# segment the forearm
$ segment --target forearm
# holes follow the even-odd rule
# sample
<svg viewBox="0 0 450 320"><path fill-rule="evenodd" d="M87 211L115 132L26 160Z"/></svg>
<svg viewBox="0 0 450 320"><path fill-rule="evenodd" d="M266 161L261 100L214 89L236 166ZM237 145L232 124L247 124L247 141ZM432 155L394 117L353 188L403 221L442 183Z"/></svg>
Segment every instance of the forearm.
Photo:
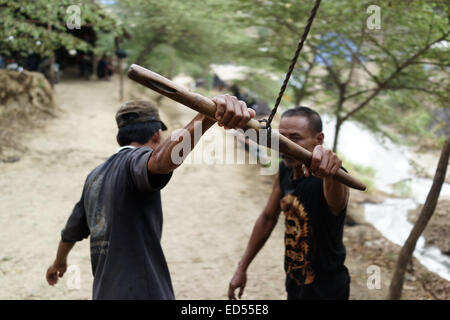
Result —
<svg viewBox="0 0 450 320"><path fill-rule="evenodd" d="M250 264L266 242L274 228L276 224L278 219L272 217L268 217L261 215L256 222L254 227L246 250L242 258L239 263L239 269L245 272Z"/></svg>
<svg viewBox="0 0 450 320"><path fill-rule="evenodd" d="M348 201L349 193L348 187L332 178L324 178L324 195L328 205L333 214L340 214L346 206Z"/></svg>
<svg viewBox="0 0 450 320"><path fill-rule="evenodd" d="M65 263L67 260L68 255L72 248L74 247L75 243L76 242L66 242L60 241L57 252L55 260L55 263L58 264Z"/></svg>
<svg viewBox="0 0 450 320"><path fill-rule="evenodd" d="M179 161L173 161L173 153L178 151L179 144L185 145L189 143L191 148L182 148L179 154L174 154L184 160L191 151L192 151L199 139L195 135L195 131L200 130L202 136L215 122L215 121L201 114L196 114L198 115L183 128L183 134L175 140L171 137L168 138L155 148L148 164L148 169L152 174L168 173L177 168L182 163ZM189 142L183 141L185 138L189 138ZM201 128L196 128L194 127L201 125Z"/></svg>

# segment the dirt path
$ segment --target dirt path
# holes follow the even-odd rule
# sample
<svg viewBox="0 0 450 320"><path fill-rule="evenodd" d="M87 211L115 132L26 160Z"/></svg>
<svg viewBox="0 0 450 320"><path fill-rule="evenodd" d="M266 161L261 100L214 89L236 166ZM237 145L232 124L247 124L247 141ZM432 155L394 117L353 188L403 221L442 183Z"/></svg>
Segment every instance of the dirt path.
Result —
<svg viewBox="0 0 450 320"><path fill-rule="evenodd" d="M53 289L45 283L45 271L54 258L61 230L76 201L80 198L85 177L93 168L116 149L114 138L115 125L113 116L118 104L113 94L107 94L116 88L113 82L90 82L74 81L62 83L56 86L56 100L61 109L57 118L50 120L44 129L37 129L25 134L24 145L27 149L21 156L21 160L14 163L0 163L0 188L1 192L0 211L0 224L2 228L0 235L0 274L1 278L0 299L85 299L90 297L92 279L88 252L89 248L87 240L75 247L70 257L69 263L79 265L81 272L81 290L68 291L65 279Z"/></svg>
<svg viewBox="0 0 450 320"><path fill-rule="evenodd" d="M27 149L16 163L0 163L0 294L0 299L90 299L92 280L88 241L77 243L69 258L69 265L79 266L81 280L79 289L70 289L66 282L76 274L68 274L54 287L47 286L44 275L47 268L54 258L61 231L74 205L80 197L85 177L95 167L116 151L114 114L118 106L116 82L90 81L62 82L56 86L57 102L61 109L56 119L49 120L44 129L37 129L25 134L24 145ZM177 299L225 299L229 281L245 248L255 221L264 206L271 189L273 177L260 175L259 167L250 165L206 165L192 164L188 161L176 170L170 184L162 191L164 222L162 243L170 269ZM249 269L245 299L285 299L283 261L283 216L272 235ZM352 245L361 234L354 229L346 234L345 240L349 245L348 265L352 276L351 299L384 299L388 278L384 278L384 291L369 292L365 284L367 279L366 268L373 263L358 254L360 248L352 249ZM162 116L171 131L182 126L193 117L194 113L185 108L163 100ZM224 131L214 126L204 139L206 144L211 144L216 130ZM133 90L133 97L143 97L137 90Z"/></svg>
<svg viewBox="0 0 450 320"><path fill-rule="evenodd" d="M80 196L85 177L90 171L116 150L114 114L119 104L116 97L116 82L80 81L62 82L56 86L57 102L61 108L57 118L50 120L44 129L37 129L25 134L24 145L28 151L22 153L20 161L13 163L0 163L0 224L2 228L0 235L0 299L90 299L92 280L88 241L84 241L76 245L69 258L69 265L79 266L81 278L80 289L68 289L67 280L75 275L68 273L56 287L49 287L44 280L45 270L54 258L60 232L74 205ZM162 193L164 213L163 245L172 275L177 298L208 299L224 299L228 282L243 251L253 224L263 205L258 199L265 199L270 191L271 178L257 175L258 179L249 184L258 167L220 165L214 166L186 165L177 169L170 184ZM252 267L264 266L263 271L276 270L262 277L258 272L250 275L246 298L283 298L282 253L282 230L278 229ZM188 121L193 113L180 107L173 110L168 109L163 116L171 125L171 130ZM261 283L268 284L263 292L259 289ZM250 201L241 201L245 197Z"/></svg>
<svg viewBox="0 0 450 320"><path fill-rule="evenodd" d="M246 246L255 221L263 207L271 190L273 176L262 176L257 165L208 165L192 164L189 157L182 166L176 170L170 184L163 190L162 198L165 215L163 245L172 275L176 297L180 299L225 299L229 281ZM279 223L271 238L249 269L249 277L245 295L246 299L284 299L283 252L283 224ZM170 104L170 108L163 109L166 115L180 123L186 123L196 114L185 107ZM224 130L214 125L203 138L203 147L207 148L219 136L224 136ZM196 148L191 156L194 157L200 154Z"/></svg>

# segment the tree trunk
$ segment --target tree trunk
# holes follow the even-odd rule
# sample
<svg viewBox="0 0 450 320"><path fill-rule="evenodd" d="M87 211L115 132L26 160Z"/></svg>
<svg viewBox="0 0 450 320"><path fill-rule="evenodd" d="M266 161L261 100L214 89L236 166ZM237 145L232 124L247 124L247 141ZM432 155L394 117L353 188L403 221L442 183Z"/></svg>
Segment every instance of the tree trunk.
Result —
<svg viewBox="0 0 450 320"><path fill-rule="evenodd" d="M145 49L141 51L141 52L137 58L136 60L136 64L141 65L143 64L143 60L147 57L146 56L150 54L151 50L151 46L149 44Z"/></svg>
<svg viewBox="0 0 450 320"><path fill-rule="evenodd" d="M119 57L119 55L117 55L117 71L119 78L119 101L121 101L122 102L124 97L123 78L122 62L122 58ZM116 53L121 47L121 37L116 37L115 40L115 45Z"/></svg>
<svg viewBox="0 0 450 320"><path fill-rule="evenodd" d="M170 53L170 65L168 74L168 78L171 79L175 76L175 62L174 53L172 50Z"/></svg>
<svg viewBox="0 0 450 320"><path fill-rule="evenodd" d="M388 299L393 300L397 300L401 299L404 276L405 271L414 251L418 239L424 230L428 222L433 214L436 207L439 196L446 174L446 170L448 165L450 153L450 138L448 138L442 150L434 178L433 183L421 212L408 238L402 248L399 255L394 273L391 282L389 292Z"/></svg>
<svg viewBox="0 0 450 320"><path fill-rule="evenodd" d="M52 52L50 57L49 74L49 82L53 88L56 81L55 81L54 64L55 58L54 60L54 55Z"/></svg>
<svg viewBox="0 0 450 320"><path fill-rule="evenodd" d="M338 116L336 117L335 134L333 143L333 147L332 150L335 154L337 152L337 148L339 135L341 127L343 123L342 119Z"/></svg>
<svg viewBox="0 0 450 320"><path fill-rule="evenodd" d="M124 98L124 88L123 73L122 66L123 60L119 58L118 61L119 82L119 100L122 102Z"/></svg>
<svg viewBox="0 0 450 320"><path fill-rule="evenodd" d="M140 52L137 58L135 63L139 65L142 65L146 57L150 55L154 48L154 40L156 41L159 39L157 38L155 39L149 40L147 44L144 49Z"/></svg>
<svg viewBox="0 0 450 320"><path fill-rule="evenodd" d="M303 84L301 89L295 89L294 87L294 92L295 102L294 106L300 106L302 101L304 98L305 92L305 88Z"/></svg>
<svg viewBox="0 0 450 320"><path fill-rule="evenodd" d="M94 76L97 75L97 80L98 78L97 72L98 58L96 54L93 54L92 60L92 64L93 68L92 66Z"/></svg>
<svg viewBox="0 0 450 320"><path fill-rule="evenodd" d="M49 75L49 81L53 89L55 83L54 64L55 60L54 58L54 54L53 49L50 53L49 61L50 59L49 67L49 71L48 69ZM47 27L49 33L49 35L52 29L50 22L48 22Z"/></svg>
<svg viewBox="0 0 450 320"><path fill-rule="evenodd" d="M147 43L145 47L139 54L134 63L139 64L137 65L142 65L146 57L152 52L155 47L162 43L166 43L165 39L164 38L166 34L165 27L166 26L162 26L162 29L161 29L155 32L156 36L154 38L145 40Z"/></svg>

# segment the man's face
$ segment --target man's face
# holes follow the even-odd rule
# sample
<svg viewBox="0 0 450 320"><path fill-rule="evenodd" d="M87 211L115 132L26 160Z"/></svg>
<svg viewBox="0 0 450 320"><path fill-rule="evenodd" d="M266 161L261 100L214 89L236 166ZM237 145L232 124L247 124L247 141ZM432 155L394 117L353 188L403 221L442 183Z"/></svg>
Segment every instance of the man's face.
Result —
<svg viewBox="0 0 450 320"><path fill-rule="evenodd" d="M323 133L313 133L309 128L309 121L306 117L300 116L293 116L289 117L282 117L280 121L279 132L286 137L297 144L306 149L312 152L316 146L323 143ZM286 166L292 168L302 165L300 162L286 155L282 154L281 156Z"/></svg>

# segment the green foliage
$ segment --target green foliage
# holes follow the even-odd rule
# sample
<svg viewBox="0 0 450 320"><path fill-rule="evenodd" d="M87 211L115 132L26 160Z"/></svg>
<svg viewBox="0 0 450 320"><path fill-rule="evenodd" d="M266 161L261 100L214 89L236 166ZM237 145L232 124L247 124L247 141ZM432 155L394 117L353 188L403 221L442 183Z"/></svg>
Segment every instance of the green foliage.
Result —
<svg viewBox="0 0 450 320"><path fill-rule="evenodd" d="M411 180L405 179L407 180L402 180L398 182L393 185L394 193L402 197L407 197L411 196L412 193Z"/></svg>
<svg viewBox="0 0 450 320"><path fill-rule="evenodd" d="M354 163L349 160L342 154L338 154L343 163L343 167L353 176L362 181L366 185L368 193L376 189L374 184L375 170L371 167L358 164Z"/></svg>
<svg viewBox="0 0 450 320"><path fill-rule="evenodd" d="M247 88L251 91L257 93L260 98L264 100L269 101L269 106L273 100L273 97L276 96L279 89L279 82L271 79L267 75L254 73L250 75L248 75L242 80L238 80L234 81L238 86L242 87ZM286 94L285 99L289 99L293 95Z"/></svg>
<svg viewBox="0 0 450 320"><path fill-rule="evenodd" d="M119 0L113 8L118 15L127 25L133 35L132 39L124 43L123 47L128 51L132 62L143 65L166 76L170 77L180 72L186 72L198 76L208 72L210 64L223 62L233 57L231 53L236 44L236 35L240 30L226 2L216 0L198 1L174 0L170 1L148 0Z"/></svg>
<svg viewBox="0 0 450 320"><path fill-rule="evenodd" d="M436 107L447 107L449 98L449 79L450 56L442 41L449 40L449 2L415 0L407 1L362 1L334 0L322 2L306 43L290 82L290 86L296 101L306 100L313 101L319 110L325 106L342 122L351 118L364 124L370 129L393 138L397 137L395 133L426 134L426 113ZM286 72L314 1L294 0L274 1L254 0L243 0L234 4L237 11L241 13L244 26L255 28L259 41L253 41L254 48L247 57L254 61L261 61L260 66L271 71ZM371 14L366 11L370 4L380 6L381 29L368 29L367 20ZM258 53L258 48L265 48L263 52ZM393 132L389 127L396 127Z"/></svg>
<svg viewBox="0 0 450 320"><path fill-rule="evenodd" d="M96 49L96 53L100 56L105 53L109 53L114 52L115 48L115 38L117 34L113 32L107 32L101 31L97 33Z"/></svg>
<svg viewBox="0 0 450 320"><path fill-rule="evenodd" d="M210 64L232 63L263 71L250 73L239 83L258 94L273 105L282 80L272 80L268 75L275 75L281 79L287 70L314 3L312 0L207 0L203 1L187 0L117 0L107 7L102 7L94 1L48 0L0 0L0 54L37 52L44 55L59 47L82 50L113 51L113 38L122 34L125 25L133 37L121 43L129 55L129 61L143 65L168 77L184 72L195 77L210 78ZM368 128L398 141L402 135L431 136L432 132L427 129L430 111L437 107L447 107L450 96L449 78L450 56L442 41L449 40L449 2L435 0L386 1L382 0L334 0L322 2L305 45L293 73L281 107L287 108L305 101L314 108L331 112L341 121L352 119L364 124ZM91 48L90 44L71 35L66 29L67 7L72 4L81 5L82 25L92 26L98 35L97 48ZM367 20L371 14L366 11L370 4L380 6L381 29L368 29Z"/></svg>
<svg viewBox="0 0 450 320"><path fill-rule="evenodd" d="M41 55L47 55L57 48L63 47L68 50L73 49L82 51L95 50L89 43L76 37L69 33L66 24L69 15L67 11L68 7L75 4L80 7L81 26L91 26L95 32L107 32L116 35L121 35L123 31L120 26L119 20L107 12L95 2L87 0L80 0L75 2L70 0L55 0L51 1L43 0L36 0L32 1L24 0L0 0L0 54L7 55L14 53L21 53L23 56L31 53L37 53Z"/></svg>

